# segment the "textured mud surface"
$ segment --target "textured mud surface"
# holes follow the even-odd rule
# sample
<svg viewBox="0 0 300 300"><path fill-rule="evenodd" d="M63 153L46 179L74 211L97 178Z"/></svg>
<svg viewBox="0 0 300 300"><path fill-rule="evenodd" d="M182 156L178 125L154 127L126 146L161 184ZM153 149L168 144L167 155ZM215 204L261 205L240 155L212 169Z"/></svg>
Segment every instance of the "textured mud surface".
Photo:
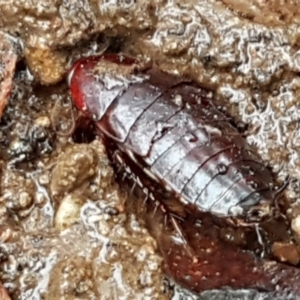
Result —
<svg viewBox="0 0 300 300"><path fill-rule="evenodd" d="M0 32L0 88L0 119L4 109L7 103L12 87L13 76L15 68L17 57L12 44L9 40L4 34Z"/></svg>
<svg viewBox="0 0 300 300"><path fill-rule="evenodd" d="M114 182L113 171L109 164L102 144L98 141L89 144L73 144L69 138L58 136L56 131L52 128L51 115L57 113L56 102L67 96L64 89L56 88L44 94L28 87L29 82L22 78L23 87L17 82L2 122L3 139L1 143L1 216L1 242L0 273L1 280L13 299L168 299L164 292L162 272L160 267L161 259L156 253L156 243L149 235L144 227L138 223L136 216L126 214L124 207L125 196L121 194ZM30 108L30 98L34 98L32 105ZM16 122L15 115L21 115Z"/></svg>
<svg viewBox="0 0 300 300"><path fill-rule="evenodd" d="M161 258L155 253L156 245L137 216L126 213L124 202L126 198L115 185L111 168L100 143L74 145L72 139L61 135L72 128L70 101L67 96L66 85L47 87L38 84L53 84L62 80L70 63L82 54L87 55L101 51L105 42L110 41L111 48L153 60L159 67L167 72L191 76L204 86L212 89L217 95L228 100L228 112L247 126L247 141L255 146L263 160L279 173L279 181L290 175L293 180L285 192L292 206L288 212L295 239L300 242L299 166L299 88L300 84L299 21L295 1L267 1L217 1L210 0L192 1L130 1L3 1L0 5L0 27L5 33L19 38L19 48L4 53L16 53L19 60L12 93L0 123L0 279L13 299L124 299L170 299L172 294L164 291ZM255 299L255 292L207 292L199 299ZM11 69L0 69L0 95L4 92L3 83L9 85ZM194 298L178 288L173 299L189 299ZM1 41L0 58L3 63L3 43Z"/></svg>

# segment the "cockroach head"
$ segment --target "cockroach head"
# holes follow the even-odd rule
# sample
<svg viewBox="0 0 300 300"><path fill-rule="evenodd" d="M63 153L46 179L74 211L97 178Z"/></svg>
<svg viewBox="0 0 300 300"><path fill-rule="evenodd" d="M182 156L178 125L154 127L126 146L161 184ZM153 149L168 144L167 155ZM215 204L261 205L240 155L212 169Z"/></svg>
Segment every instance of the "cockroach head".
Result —
<svg viewBox="0 0 300 300"><path fill-rule="evenodd" d="M95 100L97 97L97 92L95 82L94 72L93 71L98 62L99 58L97 57L90 57L88 58L83 58L76 61L70 70L68 76L68 82L70 89L71 95L74 103L76 107L86 115L93 118L93 119L97 119L99 114L99 106Z"/></svg>
<svg viewBox="0 0 300 300"><path fill-rule="evenodd" d="M95 121L98 121L102 118L112 101L125 90L130 83L142 81L145 79L134 74L138 63L132 58L119 54L104 54L102 55L79 59L73 66L69 72L68 81L71 93L75 106L87 116L91 118Z"/></svg>

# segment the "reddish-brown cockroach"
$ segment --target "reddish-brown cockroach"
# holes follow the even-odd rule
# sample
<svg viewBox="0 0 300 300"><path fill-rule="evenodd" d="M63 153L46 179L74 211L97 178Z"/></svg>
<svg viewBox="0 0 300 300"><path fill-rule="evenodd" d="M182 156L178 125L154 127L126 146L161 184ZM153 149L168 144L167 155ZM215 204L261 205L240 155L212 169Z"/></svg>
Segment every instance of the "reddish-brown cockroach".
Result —
<svg viewBox="0 0 300 300"><path fill-rule="evenodd" d="M209 288L222 288L226 286L237 288L254 288L270 291L290 291L300 295L300 289L295 282L295 278L300 278L299 269L273 261L274 267L270 269L267 265L272 257L271 248L273 242L291 237L277 237L275 225L286 226L285 219L280 212L277 199L279 194L273 172L264 165L226 115L220 111L210 93L200 87L195 82L168 75L154 68L146 66L127 56L114 54L105 54L100 56L81 59L75 63L69 74L69 81L72 97L77 108L93 119L105 141L111 158L117 163L125 166L153 203L158 203L185 242L186 249L191 249L188 255L194 257L189 264L182 252L183 262L193 271L187 272L177 261L178 269L173 264L178 258L178 249L188 252L175 243L168 251L164 244L161 248L174 278L194 290L199 291ZM208 270L223 270L210 275L209 284L202 278L201 273L201 265L205 260L205 254L198 252L211 243L213 251L225 251L232 260L232 270L225 271L214 264L211 254L207 254L207 260L211 265ZM239 242L227 240L219 233L199 238L201 231L209 231L210 226L221 231L223 227L238 231L242 227L245 232ZM186 224L194 226L199 220L202 225L196 226L199 233L192 242ZM249 273L249 281L242 273L240 280L235 275L242 270L244 265ZM197 239L203 242L203 247L195 247ZM216 280L221 271L225 274L223 280ZM294 278L288 283L291 273ZM234 273L235 278L229 277ZM265 258L258 257L258 253ZM216 263L220 263L219 257Z"/></svg>

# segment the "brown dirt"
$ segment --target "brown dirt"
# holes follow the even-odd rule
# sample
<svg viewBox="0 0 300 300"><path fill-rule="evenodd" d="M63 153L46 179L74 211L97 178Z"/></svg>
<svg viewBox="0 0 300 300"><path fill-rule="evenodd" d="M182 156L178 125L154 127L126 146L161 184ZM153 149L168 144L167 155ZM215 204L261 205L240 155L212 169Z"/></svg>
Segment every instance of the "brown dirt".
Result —
<svg viewBox="0 0 300 300"><path fill-rule="evenodd" d="M292 220L292 229L296 239L300 240L299 217L300 173L299 114L299 19L295 1L215 1L211 0L167 1L160 0L144 1L29 1L3 1L0 5L0 27L5 33L15 35L18 47L9 57L8 72L0 78L3 104L10 85L16 52L19 59L12 92L0 125L0 217L1 232L7 237L0 247L0 279L14 300L32 297L51 299L133 299L170 299L171 295L163 291L163 274L159 267L161 259L155 252L155 243L136 216L124 213L124 197L113 180L111 168L100 143L75 145L72 139L61 135L72 127L71 109L66 84L47 87L38 84L50 85L63 80L72 61L81 56L100 52L106 42L110 41L110 51L121 51L150 60L167 72L195 78L202 86L211 88L216 96L228 100L227 112L248 126L247 141L256 147L261 156L278 174L279 181L288 175L294 180L285 192L290 202L289 216ZM201 299L224 299L235 294L221 291L203 295ZM190 299L183 290L176 288L174 299ZM244 295L255 297L247 290ZM239 291L236 297L245 297ZM0 61L4 60L0 49ZM5 57L11 52L4 51Z"/></svg>

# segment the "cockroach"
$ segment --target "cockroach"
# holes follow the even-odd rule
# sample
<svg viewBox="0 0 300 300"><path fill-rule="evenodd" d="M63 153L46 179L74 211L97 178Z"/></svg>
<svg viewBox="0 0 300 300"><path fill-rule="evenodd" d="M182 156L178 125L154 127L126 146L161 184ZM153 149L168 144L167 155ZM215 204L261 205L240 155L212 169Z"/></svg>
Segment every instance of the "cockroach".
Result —
<svg viewBox="0 0 300 300"><path fill-rule="evenodd" d="M286 288L298 293L300 289L294 284L281 283L291 275L300 277L299 269L274 261L279 273L286 269L286 275L280 275L280 282L272 279L271 274L265 266L272 257L271 247L274 242L290 240L289 234L278 237L276 226L280 226L288 232L285 218L280 211L280 201L282 189L278 189L275 176L270 168L266 167L235 126L231 118L222 112L211 92L207 91L191 80L169 75L152 66L138 61L128 56L116 54L105 54L77 60L71 70L68 78L72 97L77 108L94 121L107 147L108 153L114 163L124 166L127 172L144 191L147 197L169 217L166 224L170 221L184 243L185 248L173 245L169 250L165 248L166 243L161 247L172 274L177 281L194 290L199 291L209 288L222 288L226 286L237 288L254 288L271 291L279 284L280 291ZM229 271L224 280L216 280L217 275L211 276L208 286L198 272L186 273L183 268L172 265L177 258L175 249L180 248L184 259L186 253L192 258L189 269L201 268L198 262L205 261L195 246L195 240L208 228L218 228L219 233L201 239L204 247L211 242L218 251L230 254L233 267L241 271L245 263L252 270L249 280L229 277L235 272ZM225 228L234 232L232 240L224 238L220 232ZM198 233L192 241L186 225L197 228ZM210 255L209 260L212 269L218 269ZM242 238L235 238L242 228ZM192 278L186 283L186 277ZM186 257L182 263L188 262Z"/></svg>

